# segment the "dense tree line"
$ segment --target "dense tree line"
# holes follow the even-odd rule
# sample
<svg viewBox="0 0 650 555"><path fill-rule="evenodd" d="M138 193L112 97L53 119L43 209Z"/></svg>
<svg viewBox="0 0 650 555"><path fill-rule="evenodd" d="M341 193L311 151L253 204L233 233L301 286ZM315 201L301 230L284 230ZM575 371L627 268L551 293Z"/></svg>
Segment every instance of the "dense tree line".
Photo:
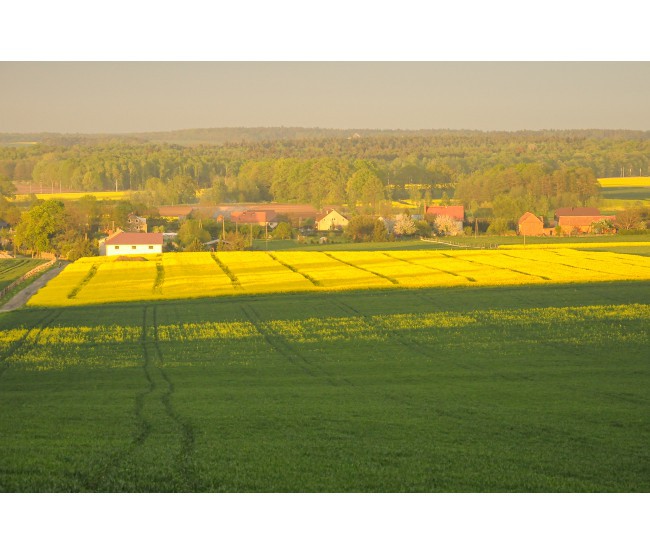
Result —
<svg viewBox="0 0 650 555"><path fill-rule="evenodd" d="M648 174L650 162L650 137L648 133L616 131L500 132L445 131L417 132L395 131L345 137L350 132L338 130L332 137L323 130L313 130L313 136L305 130L306 138L229 142L214 144L181 145L170 143L141 142L144 138L136 139L97 137L91 141L67 137L71 143L0 147L0 173L16 181L30 181L50 187L87 191L110 190L144 190L148 180L154 178L166 183L177 177L189 178L201 189L219 184L227 187L230 195L251 200L266 198L288 198L297 195L285 189L299 189L301 185L312 187L311 193L298 193L304 198L339 197L358 160L371 165L382 183L399 187L411 184L435 185L456 182L476 172L483 172L497 166L511 167L521 164L539 164L549 172L567 167L590 169L596 177ZM333 179L339 192L320 191L316 182L319 168ZM273 188L269 176L272 167L276 182ZM284 160L284 167L276 166Z"/></svg>

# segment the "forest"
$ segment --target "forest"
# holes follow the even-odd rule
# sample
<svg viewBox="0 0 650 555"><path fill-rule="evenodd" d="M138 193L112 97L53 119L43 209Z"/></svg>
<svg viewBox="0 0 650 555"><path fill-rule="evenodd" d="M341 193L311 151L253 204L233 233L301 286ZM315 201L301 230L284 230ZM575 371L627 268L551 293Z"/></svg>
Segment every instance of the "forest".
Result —
<svg viewBox="0 0 650 555"><path fill-rule="evenodd" d="M346 206L350 216L384 213L387 201L407 199L428 205L435 198L444 204L451 201L464 204L467 217L492 232L508 233L525 211L548 216L559 206L597 206L601 195L597 178L650 174L650 132L596 130L519 132L335 130L288 128L246 129L204 129L118 136L37 134L33 135L0 134L0 218L13 226L22 221L17 238L36 237L23 210L46 210L30 202L21 209L11 201L16 184L30 184L37 191L130 191L129 201L100 203L88 198L65 207L54 201L47 206L47 214L34 213L32 228L47 220L58 230L59 250L75 251L78 255L91 250L88 234L108 225L122 225L131 211L154 218L159 205L201 203L277 201L288 203L308 203L319 209L329 205ZM47 242L30 246L35 252L57 247ZM367 226L366 235L373 235L373 228Z"/></svg>

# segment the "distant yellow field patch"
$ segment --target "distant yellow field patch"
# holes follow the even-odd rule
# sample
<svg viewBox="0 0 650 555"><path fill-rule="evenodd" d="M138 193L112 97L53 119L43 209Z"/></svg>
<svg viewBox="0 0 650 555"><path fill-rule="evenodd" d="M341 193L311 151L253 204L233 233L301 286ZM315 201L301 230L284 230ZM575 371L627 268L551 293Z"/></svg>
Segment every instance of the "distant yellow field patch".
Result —
<svg viewBox="0 0 650 555"><path fill-rule="evenodd" d="M602 187L650 187L650 177L626 177L622 178L599 178L598 181Z"/></svg>
<svg viewBox="0 0 650 555"><path fill-rule="evenodd" d="M92 196L99 200L120 200L126 198L130 195L129 191L103 191L99 192L88 192L48 193L34 193L37 198L42 200L55 199L66 201L78 200L85 196ZM29 199L29 195L24 194L20 195L16 195L16 199L20 201Z"/></svg>
<svg viewBox="0 0 650 555"><path fill-rule="evenodd" d="M121 257L93 257L83 258L70 265L29 301L30 306L73 306L120 302L259 294L390 288L521 285L526 284L643 280L650 280L650 257L606 252L582 251L556 246L552 248L535 248L502 250L440 251L390 251L283 252L169 253L134 258L131 262Z"/></svg>

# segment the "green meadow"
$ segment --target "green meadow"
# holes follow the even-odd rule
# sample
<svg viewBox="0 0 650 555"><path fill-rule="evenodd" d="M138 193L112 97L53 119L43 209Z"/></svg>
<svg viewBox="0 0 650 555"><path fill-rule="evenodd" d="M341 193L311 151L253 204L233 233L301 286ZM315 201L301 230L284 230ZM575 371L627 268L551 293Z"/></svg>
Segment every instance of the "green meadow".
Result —
<svg viewBox="0 0 650 555"><path fill-rule="evenodd" d="M0 492L650 492L650 304L650 282L618 282L571 285L364 291L219 298L56 309L29 308L0 315Z"/></svg>

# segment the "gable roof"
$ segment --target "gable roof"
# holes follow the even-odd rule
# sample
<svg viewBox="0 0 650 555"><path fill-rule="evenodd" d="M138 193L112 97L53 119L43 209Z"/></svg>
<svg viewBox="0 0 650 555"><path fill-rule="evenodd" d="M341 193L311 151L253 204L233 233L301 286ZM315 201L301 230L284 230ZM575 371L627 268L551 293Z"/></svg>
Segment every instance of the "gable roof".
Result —
<svg viewBox="0 0 650 555"><path fill-rule="evenodd" d="M163 233L141 233L119 232L106 239L105 244L108 245L154 245L156 244L163 245Z"/></svg>
<svg viewBox="0 0 650 555"><path fill-rule="evenodd" d="M555 212L556 217L565 216L599 216L600 212L598 208L580 207L557 208Z"/></svg>
<svg viewBox="0 0 650 555"><path fill-rule="evenodd" d="M528 221L529 220L535 220L537 224L538 223L539 223L543 225L543 223L542 219L536 216L532 213L531 212L527 212L522 215L518 221L519 226L520 225Z"/></svg>
<svg viewBox="0 0 650 555"><path fill-rule="evenodd" d="M426 210L426 215L447 215L457 220L464 220L464 205L452 205L450 206L428 206Z"/></svg>
<svg viewBox="0 0 650 555"><path fill-rule="evenodd" d="M192 206L159 206L158 209L159 215L162 217L185 217L189 215L196 207Z"/></svg>
<svg viewBox="0 0 650 555"><path fill-rule="evenodd" d="M316 215L315 222L317 223L319 222L329 215L336 216L346 221L349 221L347 217L341 214L338 210L334 209L329 209L324 212L322 212Z"/></svg>

